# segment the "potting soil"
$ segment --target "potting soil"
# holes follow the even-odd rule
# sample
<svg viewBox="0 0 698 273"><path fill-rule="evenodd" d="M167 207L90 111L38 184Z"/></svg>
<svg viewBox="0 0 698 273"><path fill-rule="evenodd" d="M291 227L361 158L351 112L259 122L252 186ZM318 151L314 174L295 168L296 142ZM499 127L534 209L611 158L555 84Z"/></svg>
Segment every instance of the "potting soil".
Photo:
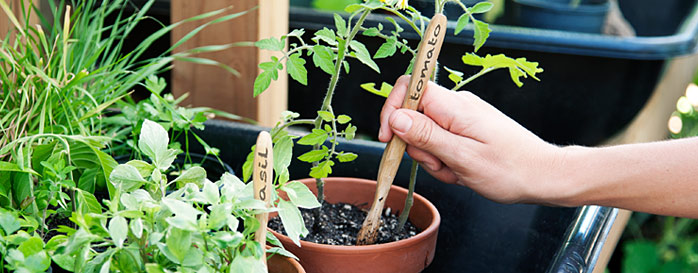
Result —
<svg viewBox="0 0 698 273"><path fill-rule="evenodd" d="M353 205L343 203L331 204L324 202L319 216L319 221L316 221L316 214L315 210L309 209L300 209L306 226L309 231L308 236L300 239L315 243L333 245L355 245L357 240L357 236L360 229L366 216L366 212ZM387 243L409 238L416 235L420 231L408 220L401 232L397 232L398 220L398 214L391 212L390 208L386 208L381 218L381 223L376 244ZM280 218L277 216L270 220L268 227L280 233L285 234Z"/></svg>

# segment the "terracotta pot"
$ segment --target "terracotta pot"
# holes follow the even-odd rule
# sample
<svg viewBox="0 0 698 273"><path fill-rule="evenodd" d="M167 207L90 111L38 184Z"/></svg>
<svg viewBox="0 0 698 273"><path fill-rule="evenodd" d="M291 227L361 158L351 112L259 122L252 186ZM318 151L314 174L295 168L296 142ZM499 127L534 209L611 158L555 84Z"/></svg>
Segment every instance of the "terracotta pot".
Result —
<svg viewBox="0 0 698 273"><path fill-rule="evenodd" d="M272 255L267 261L267 267L269 273L306 273L306 272L299 262L294 259L283 256L278 254L276 255Z"/></svg>
<svg viewBox="0 0 698 273"><path fill-rule="evenodd" d="M301 248L297 247L288 237L272 231L283 244L285 248L297 256L308 273L375 272L387 273L394 272L406 273L411 272L420 272L432 262L436 245L440 216L435 206L419 194L414 194L414 203L409 218L412 223L422 232L408 239L390 243L362 246L334 246L301 241ZM375 193L376 181L353 178L327 178L325 186L325 201L332 203L342 202L356 205L362 208L369 209ZM391 207L393 211L402 210L407 193L406 189L393 185L386 201L386 207ZM300 181L309 187L313 192L317 193L315 179L304 179Z"/></svg>

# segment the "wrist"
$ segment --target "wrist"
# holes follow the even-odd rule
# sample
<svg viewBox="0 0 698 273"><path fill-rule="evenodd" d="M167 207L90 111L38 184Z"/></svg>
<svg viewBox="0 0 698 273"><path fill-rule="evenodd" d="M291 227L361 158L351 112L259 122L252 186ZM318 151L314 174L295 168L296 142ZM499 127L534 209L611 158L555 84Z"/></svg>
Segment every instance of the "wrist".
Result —
<svg viewBox="0 0 698 273"><path fill-rule="evenodd" d="M592 148L577 146L566 146L564 147L556 147L550 157L550 165L548 169L542 170L545 174L542 182L545 188L544 194L541 198L541 202L556 206L573 207L585 205L585 194L589 190L585 188L590 184L584 182L589 178L587 170L589 152Z"/></svg>

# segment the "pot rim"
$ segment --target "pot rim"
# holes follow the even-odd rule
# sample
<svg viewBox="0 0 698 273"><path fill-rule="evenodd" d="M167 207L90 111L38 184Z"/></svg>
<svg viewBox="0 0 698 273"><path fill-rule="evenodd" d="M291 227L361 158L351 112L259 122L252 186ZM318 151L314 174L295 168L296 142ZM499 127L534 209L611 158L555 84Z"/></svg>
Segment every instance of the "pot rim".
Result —
<svg viewBox="0 0 698 273"><path fill-rule="evenodd" d="M415 192L414 195L414 204L421 202L426 206L433 216L432 220L425 229L410 238L392 242L380 244L366 245L357 246L335 245L320 244L301 240L301 248L311 249L320 252L330 251L339 254L361 252L366 253L383 252L387 250L394 250L412 247L425 239L438 233L438 229L441 219L439 212L429 200ZM373 180L349 177L332 177L325 178L325 182L336 182L341 181L362 184L370 184L375 185L377 182ZM392 184L389 193L406 195L408 190L399 186ZM288 237L269 228L266 228L281 240L282 237L286 240L291 241ZM314 182L315 178L305 178L296 180L303 183L305 182Z"/></svg>
<svg viewBox="0 0 698 273"><path fill-rule="evenodd" d="M542 0L512 0L516 3L522 5L526 5L537 8L553 10L559 12L583 13L594 14L605 14L610 7L610 2L607 1L603 3L591 4L592 3L585 4L581 3L576 6L572 6L566 3L553 2Z"/></svg>

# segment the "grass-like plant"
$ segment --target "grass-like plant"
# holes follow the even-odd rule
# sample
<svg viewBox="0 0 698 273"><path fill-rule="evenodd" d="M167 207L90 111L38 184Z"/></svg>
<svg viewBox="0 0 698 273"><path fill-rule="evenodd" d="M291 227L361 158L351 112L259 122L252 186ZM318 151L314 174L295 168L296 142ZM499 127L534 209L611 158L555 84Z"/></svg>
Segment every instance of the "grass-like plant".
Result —
<svg viewBox="0 0 698 273"><path fill-rule="evenodd" d="M191 127L200 127L210 113L222 113L206 108L187 109L176 106L179 101L163 93L164 83L154 76L170 68L174 60L217 65L235 74L236 70L215 61L194 57L193 54L227 49L241 44L213 45L176 53L172 51L207 26L239 17L246 12L229 14L227 8L214 11L168 25L149 35L134 50L126 51L124 42L128 36L138 30L139 24L146 20L155 20L146 14L156 0L150 0L134 11L128 8L131 4L126 0L106 1L93 0L75 1L47 1L53 19L50 21L33 5L12 7L15 11L19 9L22 16L17 17L5 0L0 0L0 7L12 24L12 30L0 42L0 148L0 207L14 210L37 225L36 231L42 239L48 239L48 220L57 213L69 215L79 207L82 192L107 191L110 197L114 194L114 187L106 182L117 163L111 156L118 147L131 144L140 131L140 123L146 118L151 118L165 125L174 133L187 135ZM153 59L143 57L155 41L182 24L198 20L208 20ZM128 96L136 85L144 85L152 94L145 102L136 102ZM38 25L30 25L28 18L34 14L42 22ZM209 147L208 152L215 154L216 150Z"/></svg>

